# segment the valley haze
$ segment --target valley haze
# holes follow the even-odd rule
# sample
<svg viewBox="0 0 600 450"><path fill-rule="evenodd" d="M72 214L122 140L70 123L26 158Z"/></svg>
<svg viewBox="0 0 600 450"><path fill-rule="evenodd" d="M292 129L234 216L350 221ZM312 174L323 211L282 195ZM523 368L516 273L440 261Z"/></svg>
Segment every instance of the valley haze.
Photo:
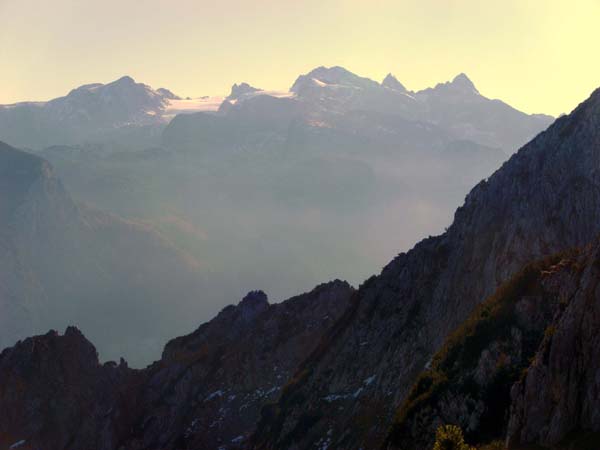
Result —
<svg viewBox="0 0 600 450"><path fill-rule="evenodd" d="M195 287L182 287L138 307L139 288L131 288L143 274L145 259L114 274L120 279L117 291L104 290L112 299L101 300L92 265L89 272L63 247L56 253L34 247L28 254L43 253L31 275L40 292L28 303L66 306L56 319L33 306L27 308L29 325L16 324L17 333L6 333L5 341L76 322L94 341L104 358L116 359L123 355L134 364L145 364L159 356L163 341L212 317L217 311L252 288L261 288L278 302L330 279L345 279L357 286L397 253L427 235L438 234L450 221L453 210L460 205L470 186L491 174L513 151L551 123L551 116L524 114L501 101L485 98L465 73L421 91L410 91L391 73L380 83L336 66L318 68L297 77L287 92L264 90L243 82L234 85L226 98L185 99L165 88L154 88L125 76L106 84L92 83L71 90L67 95L45 102L29 102L0 106L0 137L15 148L25 149L43 159L75 211L91 209L110 213L158 236L180 254L193 274ZM89 247L80 257L96 264L93 246L73 232L61 238L78 248ZM166 286L182 274L178 266L162 266L158 259L152 262ZM135 254L115 251L112 257L123 261ZM43 233L49 218L35 224L36 233ZM46 204L50 195L44 191L34 204ZM68 229L66 216L59 220L58 229ZM85 299L94 314L86 314L81 299ZM152 318L162 316L161 327L156 327ZM117 314L112 302L119 302L122 312ZM110 278L115 267L108 266L105 273ZM40 174L38 183L44 183L46 175ZM75 263L77 272L67 268Z"/></svg>

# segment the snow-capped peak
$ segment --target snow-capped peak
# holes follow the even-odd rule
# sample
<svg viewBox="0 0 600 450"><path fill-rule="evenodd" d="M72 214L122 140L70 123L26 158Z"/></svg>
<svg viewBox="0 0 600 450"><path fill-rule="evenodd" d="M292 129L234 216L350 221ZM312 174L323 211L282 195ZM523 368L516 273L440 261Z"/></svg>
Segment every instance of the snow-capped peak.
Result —
<svg viewBox="0 0 600 450"><path fill-rule="evenodd" d="M379 86L377 82L357 75L340 66L336 66L330 67L320 66L307 74L299 76L289 91L299 94L306 89L313 87L339 86L358 89L375 88Z"/></svg>

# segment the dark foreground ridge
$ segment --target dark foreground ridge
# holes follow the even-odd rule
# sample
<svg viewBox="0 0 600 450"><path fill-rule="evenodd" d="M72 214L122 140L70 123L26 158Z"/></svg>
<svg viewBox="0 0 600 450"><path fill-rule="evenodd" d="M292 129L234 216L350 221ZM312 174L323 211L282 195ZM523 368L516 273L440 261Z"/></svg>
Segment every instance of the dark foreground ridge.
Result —
<svg viewBox="0 0 600 450"><path fill-rule="evenodd" d="M346 282L336 281L316 287L313 291L270 306L263 292L252 292L236 306L228 306L213 320L204 324L190 335L173 340L166 345L162 359L143 370L129 369L125 362L100 364L95 348L77 328L69 327L62 336L53 331L45 335L26 339L0 354L0 449L23 441L22 449L115 449L238 448L245 443L253 429L262 406L275 400L297 366L316 346L322 335L346 310L354 291Z"/></svg>
<svg viewBox="0 0 600 450"><path fill-rule="evenodd" d="M367 281L358 292L357 309L322 352L313 354L303 365L276 405L266 411L253 441L258 448L313 448L318 442L327 442L328 448L378 448L385 441L397 410L406 400L414 383L451 332L467 319L476 306L530 262L570 249L587 245L600 233L600 181L598 174L600 155L600 89L570 115L563 117L525 146L488 179L477 185L467 197L464 206L458 209L453 223L443 235L422 241L406 254L401 254L386 267L380 275Z"/></svg>

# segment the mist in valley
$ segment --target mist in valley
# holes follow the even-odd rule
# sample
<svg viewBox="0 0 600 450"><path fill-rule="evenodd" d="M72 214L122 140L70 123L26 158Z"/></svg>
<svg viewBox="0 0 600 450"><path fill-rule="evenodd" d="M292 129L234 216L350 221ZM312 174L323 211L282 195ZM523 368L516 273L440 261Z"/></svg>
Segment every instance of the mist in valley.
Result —
<svg viewBox="0 0 600 450"><path fill-rule="evenodd" d="M115 280L114 289L106 289L93 266L99 251L92 237L64 236L77 250L52 252L46 266L38 261L41 290L56 313L41 315L35 307L30 308L35 329L25 326L18 337L75 323L95 342L103 359L124 358L139 367L159 357L167 339L193 330L228 304L238 302L248 291L262 289L277 303L328 280L343 279L356 286L380 270L400 252L408 250L421 239L442 232L472 186L492 174L511 153L551 122L548 116L526 115L503 103L483 97L465 75L422 92L409 91L391 75L381 83L356 75L340 67L320 68L298 78L287 93L263 91L244 83L233 87L231 95L207 111L203 102L197 110L171 112L184 101L168 90L155 90L126 76L111 83L82 86L66 96L41 105L24 104L0 110L0 123L10 143L48 161L66 193L81 210L101 211L150 234L178 256L176 264L159 251L145 253L147 242L127 253L119 230L106 235L113 253L97 264ZM74 283L70 275L83 259L91 264Z"/></svg>

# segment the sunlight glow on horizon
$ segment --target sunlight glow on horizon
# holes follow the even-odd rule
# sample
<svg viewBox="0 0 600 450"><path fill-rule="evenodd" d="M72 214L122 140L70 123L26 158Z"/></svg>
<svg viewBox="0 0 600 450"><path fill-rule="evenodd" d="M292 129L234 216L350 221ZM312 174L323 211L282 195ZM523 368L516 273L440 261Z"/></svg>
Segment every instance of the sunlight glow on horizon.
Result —
<svg viewBox="0 0 600 450"><path fill-rule="evenodd" d="M595 56L600 38L600 0L578 0L570 4L557 0L509 0L501 2L482 2L478 0L328 0L281 1L271 0L223 0L219 2L184 0L107 1L77 0L0 0L0 57L4 65L0 77L0 104L28 100L46 100L67 94L72 88L92 82L109 82L126 74L155 88L165 87L182 96L227 95L232 84L245 81L257 87L270 90L288 90L297 76L319 66L340 65L357 74L381 81L388 72L394 73L408 89L419 90L451 79L458 73L465 72L484 96L501 99L524 112L557 115L571 110L600 85L600 60Z"/></svg>

